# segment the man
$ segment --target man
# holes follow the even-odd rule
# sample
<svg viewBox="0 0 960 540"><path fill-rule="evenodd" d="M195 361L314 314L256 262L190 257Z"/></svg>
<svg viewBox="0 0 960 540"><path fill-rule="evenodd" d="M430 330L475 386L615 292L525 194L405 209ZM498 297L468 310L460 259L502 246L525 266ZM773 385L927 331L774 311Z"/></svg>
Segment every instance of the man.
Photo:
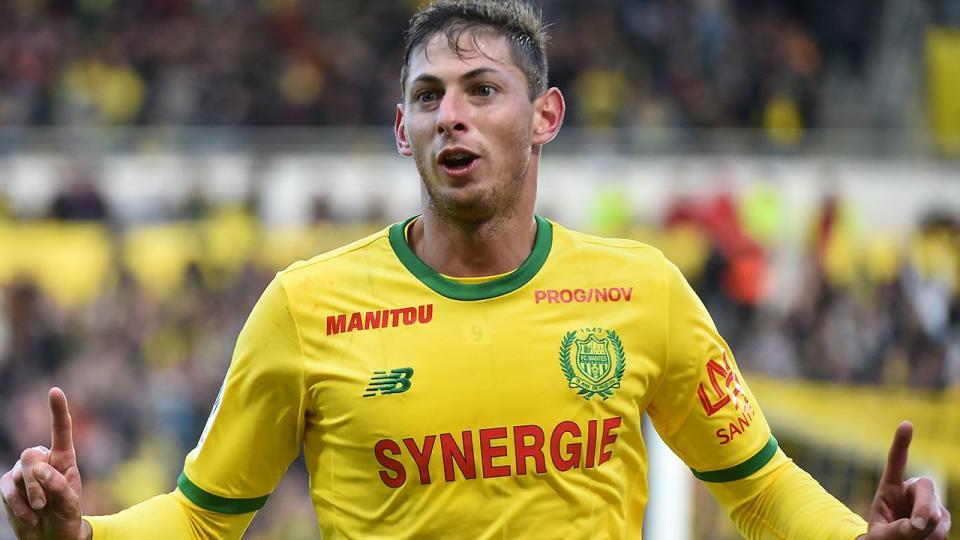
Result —
<svg viewBox="0 0 960 540"><path fill-rule="evenodd" d="M111 516L80 518L80 487L65 396L52 389L53 447L29 449L1 482L8 513L20 538L238 538L303 445L311 478L311 492L324 538L639 538L647 495L641 413L647 410L661 435L724 504L744 535L753 538L945 538L951 521L928 480L902 481L911 427L900 426L868 524L833 499L779 450L762 414L704 308L675 267L653 248L630 241L601 239L570 231L533 214L541 147L558 134L565 106L558 89L548 88L543 25L531 9L518 1L444 0L421 11L411 20L402 75L403 103L397 107L396 132L399 153L413 157L422 179L423 214L342 248L287 268L268 286L241 333L226 379L197 447L188 456L176 490ZM743 422L742 434L716 435L728 422Z"/></svg>

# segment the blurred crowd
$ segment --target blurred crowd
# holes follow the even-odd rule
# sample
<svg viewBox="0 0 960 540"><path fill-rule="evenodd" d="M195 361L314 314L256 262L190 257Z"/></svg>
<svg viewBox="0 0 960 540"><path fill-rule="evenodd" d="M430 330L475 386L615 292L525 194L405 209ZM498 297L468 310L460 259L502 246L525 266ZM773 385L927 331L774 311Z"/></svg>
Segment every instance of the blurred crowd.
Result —
<svg viewBox="0 0 960 540"><path fill-rule="evenodd" d="M402 32L418 1L313 2L290 0L23 0L0 3L0 125L385 125L392 121L399 85ZM789 133L821 122L818 104L824 85L823 73L832 66L854 77L862 77L882 10L869 0L768 2L761 0L546 0L540 3L551 26L551 82L566 92L573 109L568 122L591 126L766 126Z"/></svg>
<svg viewBox="0 0 960 540"><path fill-rule="evenodd" d="M165 299L149 293L129 274L121 271L93 302L81 308L64 310L30 278L17 279L5 286L0 301L0 391L4 405L0 414L0 461L5 469L17 460L19 450L49 440L49 414L46 402L47 389L56 384L64 388L70 401L75 439L84 481L84 511L89 514L107 514L173 488L186 452L195 445L230 360L234 340L248 313L272 275L249 265L229 280L218 280L215 287L194 264L187 266L181 288ZM311 513L304 467L295 465L274 498L285 499L283 515L291 518L299 509ZM264 518L253 528L252 538L316 538L314 526L295 537L284 531L292 524L269 517L276 502L272 500ZM0 525L0 539L10 532ZM299 491L297 496L286 495L288 490Z"/></svg>
<svg viewBox="0 0 960 540"><path fill-rule="evenodd" d="M664 224L666 228L692 226L707 236L704 262L686 273L745 370L792 378L938 390L960 385L960 217L954 209L928 212L902 246L890 238L856 238L854 219L839 195L826 193L811 224L805 248L797 254L763 232L772 214L763 189L742 201L722 191L703 201L675 200ZM773 289L782 280L786 265L795 276L795 293L786 298Z"/></svg>

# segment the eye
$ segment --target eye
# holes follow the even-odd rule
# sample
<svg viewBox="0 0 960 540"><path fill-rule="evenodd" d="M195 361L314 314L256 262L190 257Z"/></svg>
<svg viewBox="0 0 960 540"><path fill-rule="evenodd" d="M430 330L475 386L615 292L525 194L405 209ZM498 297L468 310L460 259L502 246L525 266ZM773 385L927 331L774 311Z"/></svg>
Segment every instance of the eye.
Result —
<svg viewBox="0 0 960 540"><path fill-rule="evenodd" d="M430 103L436 100L438 96L437 92L430 90L425 90L417 93L414 97L415 101L419 103Z"/></svg>
<svg viewBox="0 0 960 540"><path fill-rule="evenodd" d="M496 93L496 88L491 85L487 84L480 84L475 87L474 93L479 96L484 97L489 97Z"/></svg>

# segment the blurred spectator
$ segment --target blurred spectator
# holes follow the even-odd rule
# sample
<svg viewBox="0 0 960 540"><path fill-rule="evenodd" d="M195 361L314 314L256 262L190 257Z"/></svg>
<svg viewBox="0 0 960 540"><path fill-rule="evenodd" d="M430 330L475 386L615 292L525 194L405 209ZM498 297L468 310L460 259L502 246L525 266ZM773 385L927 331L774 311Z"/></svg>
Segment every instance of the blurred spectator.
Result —
<svg viewBox="0 0 960 540"><path fill-rule="evenodd" d="M930 213L904 248L905 262L891 264L898 256L856 248L851 216L840 193L827 191L812 228L808 253L800 260L802 280L795 298L780 308L766 304L766 285L772 273L764 246L778 204L762 189L745 193L741 202L722 189L697 197L676 197L665 216L664 225L667 231L696 226L709 241L703 264L688 276L744 368L784 376L800 376L815 380L868 383L941 389L960 384L960 227L954 212ZM825 169L827 180L835 173Z"/></svg>
<svg viewBox="0 0 960 540"><path fill-rule="evenodd" d="M682 198L674 201L665 219L665 227L670 228L692 224L702 230L710 241L710 253L696 287L700 296L713 314L721 331L731 343L737 343L741 333L750 329L757 310L767 294L768 266L764 247L742 227L741 212L732 194L725 190L719 190L704 200L698 201Z"/></svg>
<svg viewBox="0 0 960 540"><path fill-rule="evenodd" d="M96 54L80 58L65 66L62 78L59 105L61 109L58 114L64 123L97 124L114 124L125 125L135 123L139 118L144 102L146 90L144 82L140 75L129 63L125 55L124 44L115 38L109 42L104 53L105 59Z"/></svg>
<svg viewBox="0 0 960 540"><path fill-rule="evenodd" d="M68 182L52 201L49 213L50 217L64 221L97 221L104 222L109 221L110 215L106 203L93 182L84 172L77 172L75 177Z"/></svg>

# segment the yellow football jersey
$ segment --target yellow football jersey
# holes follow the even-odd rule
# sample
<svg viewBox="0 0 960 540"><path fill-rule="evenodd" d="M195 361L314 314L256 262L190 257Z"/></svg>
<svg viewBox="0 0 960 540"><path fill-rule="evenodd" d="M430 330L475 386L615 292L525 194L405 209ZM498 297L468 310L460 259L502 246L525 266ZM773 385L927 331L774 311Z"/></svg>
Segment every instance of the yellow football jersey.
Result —
<svg viewBox="0 0 960 540"><path fill-rule="evenodd" d="M516 271L483 283L460 282L437 274L416 257L404 238L408 221L280 272L261 298L240 335L230 369L198 446L188 456L177 487L198 507L224 513L247 513L262 506L290 463L304 449L319 524L325 538L639 538L647 495L645 451L640 418L647 411L660 435L703 481L722 482L746 478L777 455L776 443L730 352L698 298L678 271L658 250L637 242L603 239L571 231L538 216L536 242L527 260Z"/></svg>

